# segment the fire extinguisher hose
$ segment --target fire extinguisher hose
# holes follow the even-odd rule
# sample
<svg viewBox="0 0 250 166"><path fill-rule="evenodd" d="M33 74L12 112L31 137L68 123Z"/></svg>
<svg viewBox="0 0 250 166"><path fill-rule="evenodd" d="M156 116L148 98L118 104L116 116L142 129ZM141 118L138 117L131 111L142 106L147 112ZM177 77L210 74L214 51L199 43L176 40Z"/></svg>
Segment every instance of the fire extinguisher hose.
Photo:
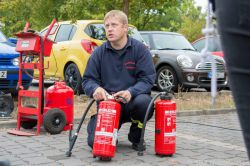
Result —
<svg viewBox="0 0 250 166"><path fill-rule="evenodd" d="M93 99L91 99L81 119L76 131L74 135L72 137L72 129L70 130L69 135L69 148L67 152L66 151L66 156L69 157L71 156L72 152L72 150L76 141L77 138L82 125L85 118L87 114L95 100Z"/></svg>
<svg viewBox="0 0 250 166"><path fill-rule="evenodd" d="M161 92L157 94L152 98L152 99L148 106L144 119L143 125L141 133L140 141L138 145L138 156L143 156L143 151L144 147L143 149L144 136L146 125L149 113L154 103L154 102L158 96L159 97L160 95L164 95L168 93L166 92Z"/></svg>

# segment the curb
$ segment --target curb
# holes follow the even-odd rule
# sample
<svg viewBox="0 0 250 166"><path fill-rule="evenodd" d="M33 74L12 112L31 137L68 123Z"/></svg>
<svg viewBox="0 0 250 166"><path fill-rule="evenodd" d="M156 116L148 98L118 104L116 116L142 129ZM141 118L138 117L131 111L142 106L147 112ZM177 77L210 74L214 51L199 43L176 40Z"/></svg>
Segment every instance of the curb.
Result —
<svg viewBox="0 0 250 166"><path fill-rule="evenodd" d="M229 113L236 112L236 109L206 109L202 110L195 110L185 111L177 112L177 116L192 116L207 115L211 115L224 114Z"/></svg>
<svg viewBox="0 0 250 166"><path fill-rule="evenodd" d="M177 117L193 116L208 115L226 114L229 113L236 112L236 109L206 109L204 110L197 110L183 111L177 112ZM16 128L17 120L12 119L8 118L0 118L0 129L9 128ZM80 119L75 119L74 121L77 123L81 122L80 121ZM87 116L85 120L91 118Z"/></svg>

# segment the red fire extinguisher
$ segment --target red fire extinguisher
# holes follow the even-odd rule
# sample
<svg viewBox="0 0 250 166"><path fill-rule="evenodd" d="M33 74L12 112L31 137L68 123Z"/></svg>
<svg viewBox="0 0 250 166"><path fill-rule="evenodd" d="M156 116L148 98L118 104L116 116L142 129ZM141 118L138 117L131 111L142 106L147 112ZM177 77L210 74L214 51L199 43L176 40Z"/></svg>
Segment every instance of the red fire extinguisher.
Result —
<svg viewBox="0 0 250 166"><path fill-rule="evenodd" d="M147 121L149 113L153 106L154 102L157 98L157 97L161 96L160 100L156 101L155 106L155 153L158 155L164 155L171 156L175 153L176 139L176 103L173 101L171 101L171 97L169 93L169 89L168 92L161 92L153 97L148 107L144 120L141 136L138 149L138 155L141 156L143 155L143 149L144 135Z"/></svg>
<svg viewBox="0 0 250 166"><path fill-rule="evenodd" d="M92 153L94 157L98 157L102 160L111 160L115 155L117 137L119 122L120 117L121 105L113 99L109 99L109 100L100 102L99 109L97 117L97 121L94 140L93 149Z"/></svg>
<svg viewBox="0 0 250 166"><path fill-rule="evenodd" d="M171 96L169 95L160 95L160 100L156 101L155 106L155 153L158 155L166 155L170 156L174 154L176 150L176 103L173 101L171 101Z"/></svg>

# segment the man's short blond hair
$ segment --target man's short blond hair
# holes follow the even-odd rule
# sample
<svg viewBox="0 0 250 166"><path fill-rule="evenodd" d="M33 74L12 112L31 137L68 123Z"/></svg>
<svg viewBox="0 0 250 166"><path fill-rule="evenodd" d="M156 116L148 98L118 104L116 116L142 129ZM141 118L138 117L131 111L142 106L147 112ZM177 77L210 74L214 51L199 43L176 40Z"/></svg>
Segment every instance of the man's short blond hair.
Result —
<svg viewBox="0 0 250 166"><path fill-rule="evenodd" d="M104 23L105 21L105 20L111 17L116 17L122 22L120 23L127 24L128 24L128 20L127 16L123 11L117 10L112 10L107 13L106 14L104 18Z"/></svg>

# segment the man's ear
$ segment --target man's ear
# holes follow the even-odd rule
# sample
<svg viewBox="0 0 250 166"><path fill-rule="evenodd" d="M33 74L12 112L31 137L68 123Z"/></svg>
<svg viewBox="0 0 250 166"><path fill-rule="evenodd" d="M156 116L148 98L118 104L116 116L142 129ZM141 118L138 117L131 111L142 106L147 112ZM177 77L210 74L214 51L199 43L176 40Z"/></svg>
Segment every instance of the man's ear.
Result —
<svg viewBox="0 0 250 166"><path fill-rule="evenodd" d="M126 27L127 32L128 30L128 24L124 24L125 25L123 25L125 29Z"/></svg>

